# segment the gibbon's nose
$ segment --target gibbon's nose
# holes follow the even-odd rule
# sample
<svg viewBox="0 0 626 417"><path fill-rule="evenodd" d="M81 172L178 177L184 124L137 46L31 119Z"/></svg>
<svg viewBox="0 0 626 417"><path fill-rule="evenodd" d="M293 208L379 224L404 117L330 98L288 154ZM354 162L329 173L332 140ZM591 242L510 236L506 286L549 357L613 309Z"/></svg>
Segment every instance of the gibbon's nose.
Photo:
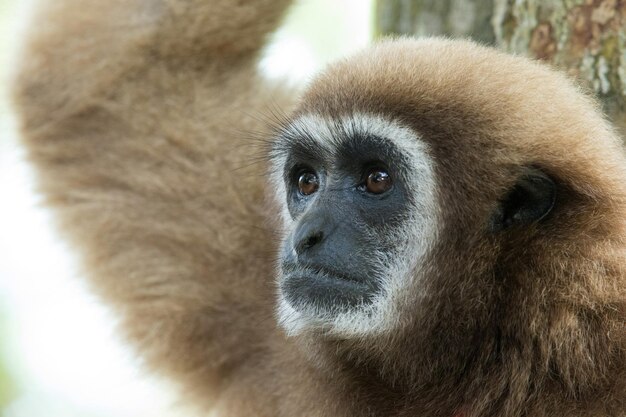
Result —
<svg viewBox="0 0 626 417"><path fill-rule="evenodd" d="M312 248L322 242L324 238L324 231L314 231L310 234L302 237L296 244L295 248L296 254L300 256L306 251L311 248Z"/></svg>
<svg viewBox="0 0 626 417"><path fill-rule="evenodd" d="M307 253L311 253L312 249L319 247L329 235L331 225L328 217L318 211L317 213L312 213L301 220L300 224L297 229L294 236L294 249L297 255L301 256Z"/></svg>

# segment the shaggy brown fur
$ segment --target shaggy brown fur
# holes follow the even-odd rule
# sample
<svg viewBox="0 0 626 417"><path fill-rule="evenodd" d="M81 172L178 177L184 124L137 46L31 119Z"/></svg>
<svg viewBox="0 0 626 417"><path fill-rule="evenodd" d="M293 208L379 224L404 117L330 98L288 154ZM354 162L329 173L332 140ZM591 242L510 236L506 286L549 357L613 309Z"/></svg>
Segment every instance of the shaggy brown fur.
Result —
<svg viewBox="0 0 626 417"><path fill-rule="evenodd" d="M265 35L275 28L289 1L180 0L140 1L53 0L44 5L33 24L15 91L25 142L39 173L41 188L57 211L63 229L83 254L93 288L119 311L125 332L152 368L177 379L190 399L227 416L451 416L624 416L626 388L625 279L626 163L619 141L593 104L560 75L541 65L463 42L432 39L386 42L333 66L313 82L293 114L313 113L331 117L355 113L382 114L413 128L429 144L435 163L442 222L438 241L428 263L431 273L420 291L428 296L406 312L406 327L392 336L359 340L338 340L313 333L288 339L274 322L273 253L277 238L267 228L264 194L269 192L263 173L243 168L250 163L250 149L241 131L271 134L255 115L266 111L268 101L290 110L289 93L263 83L255 73L256 60ZM493 234L486 226L491 212L525 166L538 166L558 181L559 193L555 211L543 223Z"/></svg>

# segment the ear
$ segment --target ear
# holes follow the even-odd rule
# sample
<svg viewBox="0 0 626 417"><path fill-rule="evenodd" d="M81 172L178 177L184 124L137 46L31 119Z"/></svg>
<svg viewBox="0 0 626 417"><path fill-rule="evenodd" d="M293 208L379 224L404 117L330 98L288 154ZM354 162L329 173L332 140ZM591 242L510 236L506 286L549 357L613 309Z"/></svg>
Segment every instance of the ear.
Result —
<svg viewBox="0 0 626 417"><path fill-rule="evenodd" d="M546 174L540 170L535 168L526 168L523 174L500 202L493 215L491 225L492 231L496 232L507 228L511 226L522 225L527 225L541 220L547 216L552 210L554 206L556 198L556 185L552 179Z"/></svg>

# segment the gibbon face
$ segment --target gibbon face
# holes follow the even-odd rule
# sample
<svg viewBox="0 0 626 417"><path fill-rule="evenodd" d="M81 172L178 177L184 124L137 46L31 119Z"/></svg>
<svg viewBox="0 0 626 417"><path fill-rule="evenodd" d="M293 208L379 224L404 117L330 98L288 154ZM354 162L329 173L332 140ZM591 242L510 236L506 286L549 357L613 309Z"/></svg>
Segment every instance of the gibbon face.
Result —
<svg viewBox="0 0 626 417"><path fill-rule="evenodd" d="M294 114L278 128L272 151L273 181L282 210L284 234L278 261L279 320L290 335L317 328L342 337L392 333L401 328L432 339L432 331L453 333L461 318L478 323L510 308L529 309L505 291L522 291L527 282L516 282L518 275L538 276L537 287L545 284L546 274L568 273L558 250L547 256L546 249L560 247L574 235L567 224L587 227L585 210L602 201L607 185L600 168L618 160L618 145L595 113L593 106L562 78L545 67L468 44L438 40L406 41L378 45L366 52L332 66L312 83ZM520 286L504 290L501 276ZM588 145L601 140L606 146ZM498 65L491 65L497 53Z"/></svg>
<svg viewBox="0 0 626 417"><path fill-rule="evenodd" d="M304 327L328 327L341 333L365 333L388 328L396 306L390 301L399 297L419 269L421 259L435 237L437 212L432 162L426 145L412 130L390 120L366 114L354 114L348 117L329 119L313 115L304 115L293 120L281 133L273 149L275 181L285 198L284 216L289 233L283 243L280 264L281 321L290 332L296 333Z"/></svg>

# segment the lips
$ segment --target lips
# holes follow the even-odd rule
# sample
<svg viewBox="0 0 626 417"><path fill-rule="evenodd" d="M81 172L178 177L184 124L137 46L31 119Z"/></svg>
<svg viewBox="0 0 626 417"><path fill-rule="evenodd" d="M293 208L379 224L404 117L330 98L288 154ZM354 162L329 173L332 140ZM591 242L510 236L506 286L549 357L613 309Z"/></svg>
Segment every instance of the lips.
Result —
<svg viewBox="0 0 626 417"><path fill-rule="evenodd" d="M333 270L331 267L309 264L300 265L292 264L283 264L283 275L298 274L309 275L318 279L325 279L350 282L361 285L365 285L364 280Z"/></svg>
<svg viewBox="0 0 626 417"><path fill-rule="evenodd" d="M282 278L279 284L282 294L290 305L299 311L313 306L315 310L332 311L343 311L367 304L371 301L377 289L375 285L370 285L362 280L332 271L325 267L306 265L283 265L283 271Z"/></svg>

